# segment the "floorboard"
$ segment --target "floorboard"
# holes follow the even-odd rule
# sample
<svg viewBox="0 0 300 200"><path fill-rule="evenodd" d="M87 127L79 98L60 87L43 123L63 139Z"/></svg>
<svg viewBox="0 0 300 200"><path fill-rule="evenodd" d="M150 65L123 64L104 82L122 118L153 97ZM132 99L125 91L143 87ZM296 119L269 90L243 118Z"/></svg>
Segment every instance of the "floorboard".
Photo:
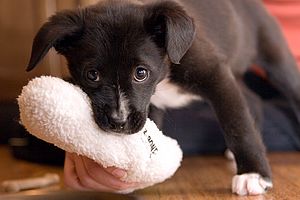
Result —
<svg viewBox="0 0 300 200"><path fill-rule="evenodd" d="M172 178L162 183L146 189L138 191L133 194L141 199L152 200L160 199L161 200L206 200L214 199L227 200L269 200L296 200L300 199L300 153L296 152L292 153L272 153L268 154L269 159L272 167L274 180L274 188L264 195L249 197L241 197L231 194L230 187L231 183L231 179L234 173L231 161L226 160L223 156L202 156L185 158L181 167ZM42 175L48 172L58 173L62 177L62 168L31 163L14 159L6 146L0 146L0 182L9 179L15 179L38 176ZM60 185L55 186L42 190L53 191L62 191L66 190L61 181ZM0 196L6 194L1 189Z"/></svg>

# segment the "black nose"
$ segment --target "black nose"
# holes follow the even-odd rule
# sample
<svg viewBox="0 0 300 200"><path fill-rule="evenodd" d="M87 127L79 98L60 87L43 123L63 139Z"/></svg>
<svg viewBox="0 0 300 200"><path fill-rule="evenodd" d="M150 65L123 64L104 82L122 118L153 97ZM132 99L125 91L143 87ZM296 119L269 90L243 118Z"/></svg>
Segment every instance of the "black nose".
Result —
<svg viewBox="0 0 300 200"><path fill-rule="evenodd" d="M113 132L120 133L128 134L128 126L127 119L124 120L123 118L113 117L111 115L105 114L101 114L103 115L95 115L95 121L99 127L100 128L105 131L109 132Z"/></svg>
<svg viewBox="0 0 300 200"><path fill-rule="evenodd" d="M126 119L123 118L118 116L111 116L107 118L109 119L108 122L110 126L110 129L116 132L122 132L122 130L124 130L126 123Z"/></svg>
<svg viewBox="0 0 300 200"><path fill-rule="evenodd" d="M125 123L123 122L119 123L121 122L111 121L110 124L111 129L115 131L122 131L124 129L125 125Z"/></svg>

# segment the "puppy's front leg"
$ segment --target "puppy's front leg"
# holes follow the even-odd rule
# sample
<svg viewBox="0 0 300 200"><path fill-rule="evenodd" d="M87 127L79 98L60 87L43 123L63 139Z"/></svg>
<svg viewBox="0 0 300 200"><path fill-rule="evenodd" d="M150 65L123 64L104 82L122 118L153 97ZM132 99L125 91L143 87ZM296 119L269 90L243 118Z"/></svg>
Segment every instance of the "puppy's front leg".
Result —
<svg viewBox="0 0 300 200"><path fill-rule="evenodd" d="M260 135L255 125L245 100L235 79L231 73L229 67L223 66L218 66L214 71L202 84L203 92L211 104L224 131L225 139L229 149L234 153L237 164L237 173L238 175L233 178L233 183L232 188L233 192L242 195L255 195L264 193L267 188L272 187L270 168L266 158L265 149Z"/></svg>

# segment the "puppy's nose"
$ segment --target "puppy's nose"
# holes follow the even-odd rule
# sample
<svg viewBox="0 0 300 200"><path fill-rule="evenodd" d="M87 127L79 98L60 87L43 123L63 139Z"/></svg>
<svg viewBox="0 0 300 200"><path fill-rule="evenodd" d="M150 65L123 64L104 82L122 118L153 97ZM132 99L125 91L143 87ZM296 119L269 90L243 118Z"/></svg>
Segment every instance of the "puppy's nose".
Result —
<svg viewBox="0 0 300 200"><path fill-rule="evenodd" d="M125 123L110 122L110 126L112 131L122 133L120 132L124 131L125 127Z"/></svg>
<svg viewBox="0 0 300 200"><path fill-rule="evenodd" d="M112 115L109 121L111 128L115 131L121 132L125 127L126 122L126 118L123 117L118 115Z"/></svg>

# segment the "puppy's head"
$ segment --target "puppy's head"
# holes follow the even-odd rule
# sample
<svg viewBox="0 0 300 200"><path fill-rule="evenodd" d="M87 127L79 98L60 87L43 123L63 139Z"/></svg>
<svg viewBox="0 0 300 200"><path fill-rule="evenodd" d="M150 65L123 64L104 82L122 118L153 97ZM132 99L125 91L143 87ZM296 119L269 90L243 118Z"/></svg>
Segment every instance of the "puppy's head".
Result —
<svg viewBox="0 0 300 200"><path fill-rule="evenodd" d="M60 12L53 16L41 27L34 40L31 57L27 70L31 71L45 55L52 46L67 59L70 73L75 83L79 85L88 95L91 101L95 121L102 130L120 132L129 134L137 132L143 127L147 117L150 100L156 86L167 74L171 63L177 64L189 48L194 38L195 28L192 20L178 4L167 1L149 4L138 4L127 1L113 1L109 0L90 7L73 11L66 11Z"/></svg>

